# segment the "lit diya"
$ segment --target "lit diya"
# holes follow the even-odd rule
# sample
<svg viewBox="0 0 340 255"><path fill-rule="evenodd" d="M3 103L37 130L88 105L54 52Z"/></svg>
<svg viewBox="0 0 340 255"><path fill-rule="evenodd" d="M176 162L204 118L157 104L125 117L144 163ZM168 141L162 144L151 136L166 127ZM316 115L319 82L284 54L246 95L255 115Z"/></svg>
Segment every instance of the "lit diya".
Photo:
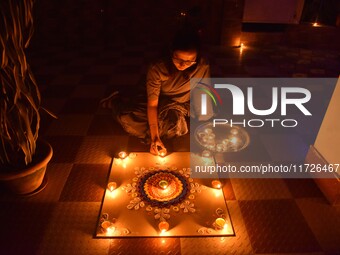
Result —
<svg viewBox="0 0 340 255"><path fill-rule="evenodd" d="M225 219L221 218L217 218L215 221L215 225L218 229L222 229L226 227L226 223Z"/></svg>
<svg viewBox="0 0 340 255"><path fill-rule="evenodd" d="M160 180L162 181L159 181L159 186L163 189L165 190L168 186L169 185L168 181L164 180Z"/></svg>
<svg viewBox="0 0 340 255"><path fill-rule="evenodd" d="M112 192L116 189L117 185L117 183L115 182L109 182L107 188L108 186L108 189Z"/></svg>
<svg viewBox="0 0 340 255"><path fill-rule="evenodd" d="M137 186L137 190L143 200L144 201L152 206L162 207L168 207L171 205L177 204L184 200L188 192L188 184L185 178L174 171L170 171L162 170L160 171L150 172L145 175L139 179Z"/></svg>
<svg viewBox="0 0 340 255"><path fill-rule="evenodd" d="M212 187L218 189L220 189L222 187L222 183L221 182L217 180L213 180L212 183Z"/></svg>
<svg viewBox="0 0 340 255"><path fill-rule="evenodd" d="M168 231L169 227L169 223L165 221L163 221L159 223L158 226L159 230L163 233L167 231Z"/></svg>
<svg viewBox="0 0 340 255"><path fill-rule="evenodd" d="M125 151L122 151L118 153L119 158L121 159L125 159L128 155Z"/></svg>
<svg viewBox="0 0 340 255"><path fill-rule="evenodd" d="M165 157L167 153L167 150L165 149L161 149L160 151L159 149L158 155L161 157Z"/></svg>

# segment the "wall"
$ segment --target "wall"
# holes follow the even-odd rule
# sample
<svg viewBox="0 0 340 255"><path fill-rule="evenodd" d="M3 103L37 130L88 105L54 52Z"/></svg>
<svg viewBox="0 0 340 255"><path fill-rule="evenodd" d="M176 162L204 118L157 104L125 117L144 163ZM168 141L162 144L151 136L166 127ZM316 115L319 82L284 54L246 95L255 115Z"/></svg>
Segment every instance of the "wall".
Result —
<svg viewBox="0 0 340 255"><path fill-rule="evenodd" d="M329 105L324 118L318 134L315 142L314 146L318 151L324 158L328 163L340 163L340 78L337 83L336 87L334 91Z"/></svg>

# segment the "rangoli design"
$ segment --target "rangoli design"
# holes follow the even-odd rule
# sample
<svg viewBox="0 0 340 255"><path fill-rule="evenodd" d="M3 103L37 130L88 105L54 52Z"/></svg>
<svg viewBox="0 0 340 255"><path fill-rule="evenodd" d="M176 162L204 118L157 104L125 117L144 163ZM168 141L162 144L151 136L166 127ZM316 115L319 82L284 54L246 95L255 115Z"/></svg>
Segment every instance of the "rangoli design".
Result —
<svg viewBox="0 0 340 255"><path fill-rule="evenodd" d="M137 210L144 209L148 212L152 212L155 220L166 221L170 218L172 214L181 212L186 213L195 213L195 196L199 194L206 187L196 183L191 177L190 179L191 169L187 168L177 169L177 167L151 167L147 168L143 167L135 167L135 177L126 185L123 188L130 197L130 200L127 209L132 210Z"/></svg>

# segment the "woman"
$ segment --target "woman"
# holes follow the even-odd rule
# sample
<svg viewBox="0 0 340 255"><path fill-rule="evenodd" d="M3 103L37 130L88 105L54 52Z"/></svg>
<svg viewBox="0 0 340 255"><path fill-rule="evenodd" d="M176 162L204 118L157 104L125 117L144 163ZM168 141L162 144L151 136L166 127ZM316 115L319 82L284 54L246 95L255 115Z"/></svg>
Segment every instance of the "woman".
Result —
<svg viewBox="0 0 340 255"><path fill-rule="evenodd" d="M126 105L118 101L113 106L113 113L117 120L128 133L143 139L150 143L150 152L155 155L159 155L160 152L166 153L166 149L161 138L170 138L185 135L188 131L186 118L190 116L198 116L200 112L199 104L190 111L190 78L199 78L198 80L205 78L209 78L210 74L209 66L204 58L200 57L200 42L198 34L194 31L190 29L182 29L176 33L173 43L170 56L163 59L150 66L147 74L146 83L147 100L142 96L133 99L133 104ZM208 112L212 112L211 105L208 105ZM207 114L205 120L213 115ZM198 84L191 84L192 89ZM104 103L109 99L103 99ZM195 98L199 98L198 94Z"/></svg>

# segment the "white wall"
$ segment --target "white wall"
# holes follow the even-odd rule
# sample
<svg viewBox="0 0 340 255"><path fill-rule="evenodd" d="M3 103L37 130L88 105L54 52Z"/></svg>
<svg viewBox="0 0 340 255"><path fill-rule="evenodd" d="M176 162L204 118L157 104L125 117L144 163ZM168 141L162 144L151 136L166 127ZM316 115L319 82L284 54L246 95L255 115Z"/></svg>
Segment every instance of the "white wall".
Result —
<svg viewBox="0 0 340 255"><path fill-rule="evenodd" d="M315 142L314 146L317 150L323 157L328 163L340 163L340 78L337 83L330 102L324 118L318 134ZM340 174L340 168L337 173Z"/></svg>

